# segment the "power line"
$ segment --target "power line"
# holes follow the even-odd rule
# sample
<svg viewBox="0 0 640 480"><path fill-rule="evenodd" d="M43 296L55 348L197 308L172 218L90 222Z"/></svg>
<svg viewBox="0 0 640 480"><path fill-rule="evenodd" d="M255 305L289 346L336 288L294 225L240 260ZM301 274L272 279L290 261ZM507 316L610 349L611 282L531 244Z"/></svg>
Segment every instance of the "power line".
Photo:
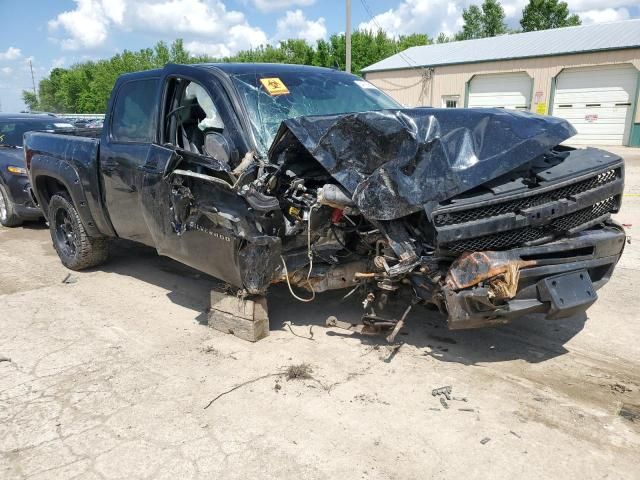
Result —
<svg viewBox="0 0 640 480"><path fill-rule="evenodd" d="M387 82L397 87L394 91L412 88L421 84L420 93L418 100L419 103L424 103L425 89L428 82L432 79L433 69L422 66L415 65L404 53L398 50L396 42L394 42L393 47L397 55L406 62L410 69L416 70L420 75L420 80L414 84L407 86L401 87L390 82ZM378 29L384 32L384 30L373 15L366 1L367 0L360 0L361 3L366 12L369 16L370 20L376 25Z"/></svg>
<svg viewBox="0 0 640 480"><path fill-rule="evenodd" d="M363 7L368 15L370 19L376 26L379 30L384 31L384 30L375 18L365 0L360 0ZM397 50L397 46L394 41L393 47L396 54L406 62L409 67L416 69L420 69L420 67L415 65L411 63L409 58L402 52Z"/></svg>

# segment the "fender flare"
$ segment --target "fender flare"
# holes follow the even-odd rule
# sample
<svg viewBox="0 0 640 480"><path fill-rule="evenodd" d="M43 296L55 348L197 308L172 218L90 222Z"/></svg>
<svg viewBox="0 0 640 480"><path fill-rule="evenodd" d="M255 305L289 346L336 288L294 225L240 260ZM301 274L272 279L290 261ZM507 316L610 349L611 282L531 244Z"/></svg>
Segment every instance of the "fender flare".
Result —
<svg viewBox="0 0 640 480"><path fill-rule="evenodd" d="M46 192L43 180L50 177L61 184L68 192L75 207L88 234L94 237L111 236L108 231L101 231L97 224L88 202L78 171L69 163L53 157L42 155L34 155L31 160L30 171L30 177L32 184L32 189L45 217L48 221L48 212L49 194L55 192Z"/></svg>

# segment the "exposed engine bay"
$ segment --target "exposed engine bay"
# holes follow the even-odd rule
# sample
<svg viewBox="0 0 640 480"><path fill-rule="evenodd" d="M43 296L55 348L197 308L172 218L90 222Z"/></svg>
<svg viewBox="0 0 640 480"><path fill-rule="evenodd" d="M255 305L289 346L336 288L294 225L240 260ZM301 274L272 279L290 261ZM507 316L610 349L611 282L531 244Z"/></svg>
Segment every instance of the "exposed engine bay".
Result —
<svg viewBox="0 0 640 480"><path fill-rule="evenodd" d="M213 237L231 245L231 258L212 258L209 273L230 283L247 295L263 295L272 283L285 282L296 300L312 301L318 292L345 288L345 296L358 296L364 305L363 325L375 330L392 329L389 340L393 340L413 304L429 304L447 316L449 328L467 328L497 324L526 313L542 313L548 318L561 318L585 311L597 298L596 290L606 283L624 247L625 233L609 216L619 210L623 186L623 160L618 156L596 149L578 150L559 145L576 133L564 120L522 113L482 109L411 109L299 118L283 122L266 159L249 154L236 165L216 161L206 162L186 152L164 171L164 184L168 185L172 216L167 228L175 236ZM403 317L389 320L382 314L387 303L398 300L408 304ZM164 252L160 241L159 252L175 256L170 245Z"/></svg>

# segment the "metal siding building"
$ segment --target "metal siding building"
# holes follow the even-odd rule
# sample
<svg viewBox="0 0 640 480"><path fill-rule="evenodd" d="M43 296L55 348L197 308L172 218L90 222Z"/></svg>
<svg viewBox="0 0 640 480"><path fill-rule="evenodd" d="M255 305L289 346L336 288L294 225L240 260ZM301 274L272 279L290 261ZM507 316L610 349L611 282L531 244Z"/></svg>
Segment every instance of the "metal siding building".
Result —
<svg viewBox="0 0 640 480"><path fill-rule="evenodd" d="M640 110L638 106L640 85L640 19L619 22L564 28L411 48L363 69L365 78L407 106L461 107L478 107L485 106L520 109L567 118L579 132L569 143L580 144L640 145Z"/></svg>

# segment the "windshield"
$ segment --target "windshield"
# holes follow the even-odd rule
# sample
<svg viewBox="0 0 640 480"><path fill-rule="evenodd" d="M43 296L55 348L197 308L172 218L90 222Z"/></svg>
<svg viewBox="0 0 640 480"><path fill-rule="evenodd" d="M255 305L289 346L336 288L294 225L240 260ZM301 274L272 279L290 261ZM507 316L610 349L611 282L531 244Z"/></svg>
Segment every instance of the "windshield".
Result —
<svg viewBox="0 0 640 480"><path fill-rule="evenodd" d="M282 121L288 119L303 116L336 114L376 110L402 108L399 104L373 85L357 76L338 71L327 70L307 71L270 73L266 72L234 75L233 80L248 111L257 140L263 154L268 150Z"/></svg>
<svg viewBox="0 0 640 480"><path fill-rule="evenodd" d="M21 147L23 144L23 135L27 132L37 130L46 130L51 131L65 129L73 129L73 125L52 117L52 118L40 120L20 120L18 119L0 120L0 145L7 145Z"/></svg>

